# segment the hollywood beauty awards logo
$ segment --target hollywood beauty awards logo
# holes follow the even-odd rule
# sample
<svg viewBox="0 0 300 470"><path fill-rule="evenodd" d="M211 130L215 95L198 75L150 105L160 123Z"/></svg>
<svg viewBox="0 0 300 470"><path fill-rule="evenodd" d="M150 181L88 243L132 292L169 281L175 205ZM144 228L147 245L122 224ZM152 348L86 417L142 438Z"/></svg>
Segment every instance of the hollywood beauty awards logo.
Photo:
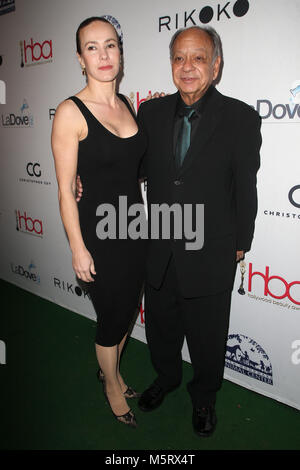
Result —
<svg viewBox="0 0 300 470"><path fill-rule="evenodd" d="M245 295L245 279L248 275L248 281L247 285L249 298L257 301L261 301L289 309L294 310L300 310L300 281L296 280L293 281L287 280L281 275L274 273L270 266L265 266L265 270L257 271L253 264L249 262L248 273L245 261L241 261L240 264L241 282L238 289L238 293L241 295Z"/></svg>
<svg viewBox="0 0 300 470"><path fill-rule="evenodd" d="M268 384L273 386L273 380L272 365L268 356L264 350L256 341L242 334L230 334L227 341L225 357L225 367L247 376Z"/></svg>
<svg viewBox="0 0 300 470"><path fill-rule="evenodd" d="M52 62L53 60L52 40L45 40L41 42L36 41L32 38L29 40L23 40L19 41L20 53L20 57L21 59L20 64L21 68L35 65L46 64Z"/></svg>
<svg viewBox="0 0 300 470"><path fill-rule="evenodd" d="M29 215L27 211L25 211L15 210L16 224L16 230L19 232L24 233L42 238L44 234L44 231L43 224L42 220L33 218Z"/></svg>
<svg viewBox="0 0 300 470"><path fill-rule="evenodd" d="M211 4L203 6L199 9L195 8L187 11L182 11L175 14L165 15L158 18L158 32L169 31L173 31L182 28L198 25L208 24L213 20L217 21L230 20L233 18L241 18L247 14L250 6L248 0L237 0L235 1L211 2Z"/></svg>
<svg viewBox="0 0 300 470"><path fill-rule="evenodd" d="M33 127L34 123L34 116L30 113L30 109L28 103L26 99L24 99L22 104L18 112L6 114L1 114L1 127L28 128Z"/></svg>

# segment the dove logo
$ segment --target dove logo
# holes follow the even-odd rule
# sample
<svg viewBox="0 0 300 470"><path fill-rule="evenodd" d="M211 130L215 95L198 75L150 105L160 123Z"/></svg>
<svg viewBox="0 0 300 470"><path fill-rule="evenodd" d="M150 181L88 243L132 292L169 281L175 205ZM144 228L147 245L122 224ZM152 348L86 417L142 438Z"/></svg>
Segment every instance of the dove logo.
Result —
<svg viewBox="0 0 300 470"><path fill-rule="evenodd" d="M0 104L6 104L6 85L4 81L2 80L0 80Z"/></svg>
<svg viewBox="0 0 300 470"><path fill-rule="evenodd" d="M22 265L18 264L14 264L13 262L10 263L11 269L12 272L22 278L35 283L36 284L40 284L40 276L36 271L36 267L33 261L32 260L26 269Z"/></svg>

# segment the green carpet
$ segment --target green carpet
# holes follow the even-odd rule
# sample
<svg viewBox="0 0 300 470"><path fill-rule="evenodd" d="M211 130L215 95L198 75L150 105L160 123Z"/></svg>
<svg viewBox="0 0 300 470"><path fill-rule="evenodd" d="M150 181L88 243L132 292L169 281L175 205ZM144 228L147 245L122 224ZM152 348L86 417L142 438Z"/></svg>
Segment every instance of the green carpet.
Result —
<svg viewBox="0 0 300 470"><path fill-rule="evenodd" d="M96 378L97 366L94 347L95 322L43 299L4 281L0 281L1 301L0 339L6 343L7 363L0 366L1 408L1 424L0 449L94 450L98 449L113 450L245 450L300 449L300 411L226 381L218 395L217 407L218 425L214 436L205 439L197 437L193 432L191 422L192 407L185 386L193 374L190 364L183 362L183 381L181 386L167 396L162 406L151 413L143 413L138 409L136 401L130 401L138 419L138 429L131 429L116 421L103 397L101 386ZM121 369L128 383L141 391L151 383L155 376L148 353L147 345L131 338L123 355Z"/></svg>

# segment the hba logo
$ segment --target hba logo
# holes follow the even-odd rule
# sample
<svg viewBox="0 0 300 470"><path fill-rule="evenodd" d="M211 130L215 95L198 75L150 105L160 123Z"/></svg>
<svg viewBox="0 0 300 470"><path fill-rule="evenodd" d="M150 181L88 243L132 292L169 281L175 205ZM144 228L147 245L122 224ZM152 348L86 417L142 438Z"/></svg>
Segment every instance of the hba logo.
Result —
<svg viewBox="0 0 300 470"><path fill-rule="evenodd" d="M43 224L41 220L37 219L33 219L32 217L28 216L26 211L25 210L23 214L18 210L15 211L16 219L16 229L21 232L41 237L43 237L44 234L43 229Z"/></svg>
<svg viewBox="0 0 300 470"><path fill-rule="evenodd" d="M300 281L296 281L288 282L281 276L273 275L270 276L270 269L267 265L264 273L257 271L254 272L252 263L249 263L249 268L248 291L252 293L252 285L254 277L259 277L263 279L263 283L258 284L263 287L263 295L267 297L270 296L276 299L283 299L287 297L290 301L297 305L300 305L299 287L298 288L298 294L295 286L296 286L300 286Z"/></svg>
<svg viewBox="0 0 300 470"><path fill-rule="evenodd" d="M47 63L52 62L53 57L52 46L52 40L46 40L41 43L39 42L34 42L33 38L31 38L30 41L23 40L19 42L20 48L21 57L21 61L20 65L23 69L23 67Z"/></svg>
<svg viewBox="0 0 300 470"><path fill-rule="evenodd" d="M24 99L22 106L20 108L20 112L7 114L6 115L2 114L1 117L1 124L3 127L7 127L26 128L33 127L34 121L33 115L30 114L29 110L29 106L26 100Z"/></svg>
<svg viewBox="0 0 300 470"><path fill-rule="evenodd" d="M194 9L190 11L179 12L172 16L167 15L165 16L159 17L159 32L175 30L201 24L207 24L213 20L221 21L222 20L229 20L234 17L242 17L246 15L249 9L249 0L237 0L235 1L226 1L215 4L205 6L198 10Z"/></svg>
<svg viewBox="0 0 300 470"><path fill-rule="evenodd" d="M140 92L130 92L129 97L132 103L136 110L137 113L138 111L141 103L142 103L146 101L148 96L152 94L151 89L150 91L149 89L148 94L146 97L142 97L140 96Z"/></svg>

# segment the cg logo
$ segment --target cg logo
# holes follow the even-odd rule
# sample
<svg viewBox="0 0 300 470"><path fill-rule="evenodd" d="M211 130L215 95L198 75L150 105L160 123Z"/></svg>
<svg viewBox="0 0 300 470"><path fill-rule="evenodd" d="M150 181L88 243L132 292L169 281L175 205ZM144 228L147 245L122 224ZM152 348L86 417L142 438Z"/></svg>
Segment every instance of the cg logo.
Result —
<svg viewBox="0 0 300 470"><path fill-rule="evenodd" d="M36 167L40 168L40 164L39 163L35 163L29 162L26 167L27 172L29 176L41 177L41 170L36 170Z"/></svg>
<svg viewBox="0 0 300 470"><path fill-rule="evenodd" d="M288 194L288 197L291 204L298 208L300 208L300 203L297 203L294 199L294 193L295 191L300 189L300 185L297 185L292 188L291 189Z"/></svg>

